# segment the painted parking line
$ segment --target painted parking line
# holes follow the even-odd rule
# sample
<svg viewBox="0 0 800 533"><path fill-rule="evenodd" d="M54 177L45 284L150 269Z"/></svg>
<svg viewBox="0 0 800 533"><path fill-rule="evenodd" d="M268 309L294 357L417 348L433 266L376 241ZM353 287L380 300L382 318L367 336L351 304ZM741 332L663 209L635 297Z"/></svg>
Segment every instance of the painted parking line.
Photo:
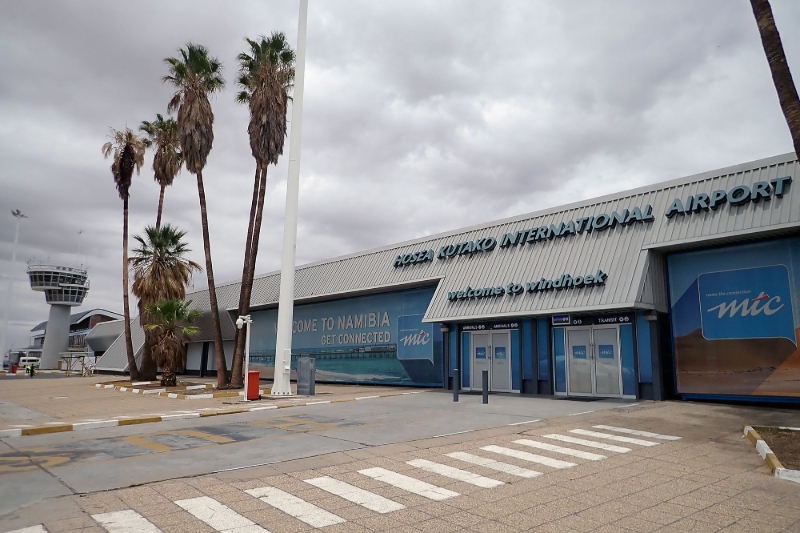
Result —
<svg viewBox="0 0 800 533"><path fill-rule="evenodd" d="M7 532L9 533L48 533L48 532L43 525L39 524L39 525L32 526L20 529Z"/></svg>
<svg viewBox="0 0 800 533"><path fill-rule="evenodd" d="M514 443L543 450L593 461L601 460L607 457L603 455L551 444L527 439L519 439L513 441Z"/></svg>
<svg viewBox="0 0 800 533"><path fill-rule="evenodd" d="M450 478L468 483L483 488L492 488L506 484L504 482L446 465L422 459L406 461L409 465Z"/></svg>
<svg viewBox="0 0 800 533"><path fill-rule="evenodd" d="M607 430L622 433L639 436L659 439L662 440L676 441L681 439L681 437L677 436L659 434L650 432L606 425L595 425L594 428Z"/></svg>
<svg viewBox="0 0 800 533"><path fill-rule="evenodd" d="M660 445L659 443L645 440L621 436L581 429L574 429L569 431L576 434L598 438L631 444L634 444L647 447Z"/></svg>
<svg viewBox="0 0 800 533"><path fill-rule="evenodd" d="M561 469L570 468L577 465L575 463L554 459L539 455L504 447L493 445L480 448L483 450L492 452L523 460L540 464L554 468Z"/></svg>
<svg viewBox="0 0 800 533"><path fill-rule="evenodd" d="M268 533L270 532L226 506L207 496L181 500L173 502L220 533ZM139 531L134 528L132 531Z"/></svg>
<svg viewBox="0 0 800 533"><path fill-rule="evenodd" d="M262 487L246 490L245 492L297 519L302 521L314 527L319 528L346 522L345 519L318 507L295 496L282 490L272 487Z"/></svg>
<svg viewBox="0 0 800 533"><path fill-rule="evenodd" d="M406 506L393 501L384 497L327 476L304 480L305 482L351 502L376 512L383 514L402 509Z"/></svg>
<svg viewBox="0 0 800 533"><path fill-rule="evenodd" d="M473 464L491 469L508 474L530 479L541 475L543 473L531 470L507 463L500 462L493 459L483 457L464 452L453 452L444 455L449 457Z"/></svg>
<svg viewBox="0 0 800 533"><path fill-rule="evenodd" d="M632 451L630 448L608 444L606 443L587 440L560 434L549 434L547 435L542 435L542 437L563 442L580 445L593 448L600 449L617 453L627 453Z"/></svg>
<svg viewBox="0 0 800 533"><path fill-rule="evenodd" d="M459 493L433 485L423 481L379 467L360 470L359 473L401 489L411 493L419 495L435 501L442 501L460 495Z"/></svg>
<svg viewBox="0 0 800 533"><path fill-rule="evenodd" d="M161 533L161 530L141 515L133 510L124 510L113 512L91 515L93 519L110 533L128 533L132 532L143 533Z"/></svg>

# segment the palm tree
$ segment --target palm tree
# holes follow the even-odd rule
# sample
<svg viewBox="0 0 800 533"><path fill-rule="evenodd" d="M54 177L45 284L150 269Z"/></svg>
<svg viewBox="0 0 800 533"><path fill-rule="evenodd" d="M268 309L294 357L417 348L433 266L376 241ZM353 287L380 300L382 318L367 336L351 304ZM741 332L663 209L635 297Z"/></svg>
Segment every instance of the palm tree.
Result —
<svg viewBox="0 0 800 533"><path fill-rule="evenodd" d="M111 169L119 196L123 201L123 289L124 327L127 358L131 380L138 380L138 372L133 351L131 333L128 288L128 213L129 193L134 169L139 173L144 162L145 144L128 128L122 131L111 129L111 140L103 145L102 149L105 159L112 155L112 162Z"/></svg>
<svg viewBox="0 0 800 533"><path fill-rule="evenodd" d="M780 37L772 12L769 0L750 0L753 11L759 30L763 47L769 64L773 80L778 96L780 105L791 134L796 155L800 158L800 100L789 68Z"/></svg>
<svg viewBox="0 0 800 533"><path fill-rule="evenodd" d="M250 119L248 128L251 152L256 161L256 169L246 245L238 312L242 316L248 314L257 255L267 177L268 164L277 164L278 157L282 154L287 127L286 117L290 90L293 84L295 54L287 42L284 33L275 32L268 38L262 35L258 41L246 39L251 50L238 55L240 66L237 81L242 90L237 94L237 102L249 105ZM242 386L242 372L244 345L244 336L237 330L232 367L231 382L233 386Z"/></svg>
<svg viewBox="0 0 800 533"><path fill-rule="evenodd" d="M152 358L153 348L158 340L154 331L146 329L147 324L152 323L154 319L147 311L147 306L163 300L184 300L186 296L186 288L190 283L192 272L201 270L200 265L184 257L191 251L183 239L186 233L168 224L160 228L151 226L145 228L144 236L133 236L140 246L133 250L133 256L128 260L133 276L132 292L139 300L138 306L140 323L145 330L145 337L139 379L152 380L156 379L157 369L156 361Z"/></svg>
<svg viewBox="0 0 800 533"><path fill-rule="evenodd" d="M149 304L146 308L147 313L153 318L152 323L147 324L146 328L156 334L158 339L153 350L156 360L163 370L161 385L166 386L176 386L176 370L178 361L182 360L185 350L185 343L191 340L189 336L199 333L199 328L189 325L201 318L202 312L196 309L189 310L192 301L184 302L174 299L164 299L155 304Z"/></svg>
<svg viewBox="0 0 800 533"><path fill-rule="evenodd" d="M157 114L155 122L143 121L138 129L148 135L143 141L148 148L155 147L155 154L153 162L154 179L160 186L160 192L156 224L156 228L160 228L162 215L165 188L172 184L182 165L182 155L180 151L179 129L176 121L170 117L165 120L161 114Z"/></svg>
<svg viewBox="0 0 800 533"><path fill-rule="evenodd" d="M222 341L218 305L213 272L205 195L202 172L213 143L213 125L214 117L209 100L209 95L223 89L225 82L221 75L222 65L216 58L210 57L207 48L189 42L184 49L180 49L181 58L168 57L164 61L168 64L169 74L162 79L178 88L168 105L168 111L178 110L177 118L181 150L187 170L196 175L201 212L201 219L210 305L211 311L218 387L227 386L227 368Z"/></svg>

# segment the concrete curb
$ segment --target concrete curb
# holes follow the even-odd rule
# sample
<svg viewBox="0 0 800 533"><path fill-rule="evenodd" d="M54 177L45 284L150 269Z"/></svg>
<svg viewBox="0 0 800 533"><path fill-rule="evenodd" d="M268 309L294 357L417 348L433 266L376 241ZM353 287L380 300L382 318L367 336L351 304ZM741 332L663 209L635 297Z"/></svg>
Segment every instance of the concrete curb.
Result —
<svg viewBox="0 0 800 533"><path fill-rule="evenodd" d="M301 403L264 405L231 409L220 411L203 411L155 416L121 416L114 419L82 422L68 424L54 423L42 426L22 428L15 428L0 430L0 438L42 435L46 434L95 429L110 427L134 425L170 421L184 419L201 418L287 408L347 402L372 399L418 394L428 392L428 390L392 393L362 397L318 401L312 401ZM228 391L235 392L234 396L243 395L243 392Z"/></svg>
<svg viewBox="0 0 800 533"><path fill-rule="evenodd" d="M754 446L759 454L765 461L775 478L783 479L800 483L800 471L785 468L767 444L755 430L750 426L745 426L743 430L744 435Z"/></svg>

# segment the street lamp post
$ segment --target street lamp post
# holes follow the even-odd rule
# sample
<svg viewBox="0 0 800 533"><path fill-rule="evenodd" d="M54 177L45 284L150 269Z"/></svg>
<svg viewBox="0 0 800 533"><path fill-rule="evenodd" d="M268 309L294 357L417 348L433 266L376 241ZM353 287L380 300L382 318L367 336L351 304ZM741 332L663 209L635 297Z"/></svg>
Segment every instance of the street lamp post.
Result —
<svg viewBox="0 0 800 533"><path fill-rule="evenodd" d="M278 315L274 377L271 396L292 396L290 379L291 353L295 274L295 263L299 182L299 171L301 142L306 36L308 0L300 0L296 57L294 93L292 103L292 113L286 207Z"/></svg>
<svg viewBox="0 0 800 533"><path fill-rule="evenodd" d="M11 303L11 299L13 288L13 268L15 264L17 251L19 233L21 220L28 217L18 209L11 212L16 219L16 225L14 242L12 254L11 268L8 280L8 284L4 309L2 332L0 336L0 354L4 354L6 347L8 324L8 313Z"/></svg>
<svg viewBox="0 0 800 533"><path fill-rule="evenodd" d="M245 350L244 373L244 397L242 401L249 401L248 397L249 385L249 369L250 347L250 329L252 322L250 315L237 317L236 325L239 330L246 324Z"/></svg>

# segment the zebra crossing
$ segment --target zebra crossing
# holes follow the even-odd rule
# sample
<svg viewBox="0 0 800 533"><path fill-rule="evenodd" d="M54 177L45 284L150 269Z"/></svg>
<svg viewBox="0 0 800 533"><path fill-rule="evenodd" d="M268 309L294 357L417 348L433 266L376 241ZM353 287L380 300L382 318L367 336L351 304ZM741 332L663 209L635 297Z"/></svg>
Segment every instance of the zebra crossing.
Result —
<svg viewBox="0 0 800 533"><path fill-rule="evenodd" d="M600 461L617 454L629 453L634 449L604 442L611 441L642 449L660 445L665 441L677 441L681 437L606 425L596 425L589 429L573 429L560 433L546 434L481 446L474 450L443 453L441 457L461 462L469 470L434 460L418 458L404 462L413 469L402 473L376 466L357 470L358 474L376 481L382 486L389 487L433 501L442 501L460 496L459 492L437 485L435 480L440 479L445 483L455 480L488 490L505 485L506 481L495 479L490 472L472 472L475 467L524 479L532 479L552 471L567 469L578 465L577 460ZM246 494L314 528L319 529L346 522L345 518L285 490L270 485L244 490ZM267 529L208 495L194 498L175 500L175 504L219 533L271 533ZM301 480L309 486L376 513L387 514L405 509L406 505L389 498L337 478L334 474ZM130 509L91 515L96 523L110 533L167 533L137 511ZM8 533L49 533L41 524ZM545 472L513 464L509 459L538 468L545 467ZM416 471L424 473L425 481L413 476Z"/></svg>

